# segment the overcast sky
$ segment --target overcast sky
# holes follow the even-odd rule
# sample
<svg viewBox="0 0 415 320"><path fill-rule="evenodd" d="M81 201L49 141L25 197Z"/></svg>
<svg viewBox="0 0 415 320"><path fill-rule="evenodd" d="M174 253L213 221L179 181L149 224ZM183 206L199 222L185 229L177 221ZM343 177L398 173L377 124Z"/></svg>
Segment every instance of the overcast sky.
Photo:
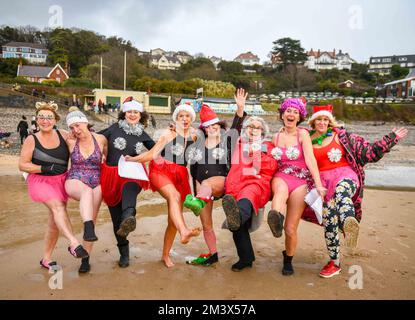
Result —
<svg viewBox="0 0 415 320"><path fill-rule="evenodd" d="M131 41L140 51L158 47L168 50L183 50L193 54L201 52L207 55L215 55L231 61L240 53L250 51L258 55L263 63L272 48L272 41L284 37L289 37L300 40L303 47L307 50L311 48L326 50L341 49L359 62L369 61L369 56L401 54L415 54L415 0L312 0L308 1L292 0L288 1L258 0L155 0L148 1L116 0L86 1L82 0L15 0L0 2L0 25L32 25L41 29L57 22L56 15L49 13L57 5L62 8L62 27L75 27L91 30L107 36L115 35Z"/></svg>

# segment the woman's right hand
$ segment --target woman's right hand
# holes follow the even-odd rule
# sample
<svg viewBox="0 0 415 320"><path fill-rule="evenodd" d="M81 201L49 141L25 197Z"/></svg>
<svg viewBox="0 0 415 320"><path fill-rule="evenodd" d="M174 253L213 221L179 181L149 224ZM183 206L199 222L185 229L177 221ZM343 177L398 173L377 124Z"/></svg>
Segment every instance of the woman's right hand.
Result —
<svg viewBox="0 0 415 320"><path fill-rule="evenodd" d="M137 158L139 156L132 157L134 156L126 155L125 157L125 161L134 162L134 161L138 161Z"/></svg>
<svg viewBox="0 0 415 320"><path fill-rule="evenodd" d="M325 196L327 193L327 189L321 186L320 187L316 187L316 189L319 194L322 197L323 201Z"/></svg>

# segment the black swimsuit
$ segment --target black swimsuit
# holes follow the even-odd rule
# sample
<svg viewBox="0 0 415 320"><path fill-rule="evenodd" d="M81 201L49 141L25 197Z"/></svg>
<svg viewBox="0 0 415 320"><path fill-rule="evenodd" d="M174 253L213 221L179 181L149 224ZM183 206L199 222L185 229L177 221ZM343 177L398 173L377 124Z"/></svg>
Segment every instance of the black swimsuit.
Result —
<svg viewBox="0 0 415 320"><path fill-rule="evenodd" d="M173 140L166 144L164 148L161 153L161 156L166 160L185 167L187 166L189 157L188 158L188 154L189 148L194 142L191 136L186 139L182 135L177 134Z"/></svg>
<svg viewBox="0 0 415 320"><path fill-rule="evenodd" d="M215 147L210 149L205 146L203 151L199 149L202 153L202 159L191 165L191 172L193 179L201 183L205 180L211 177L218 176L224 176L224 177L228 174L227 151L224 147L222 143L218 143Z"/></svg>
<svg viewBox="0 0 415 320"><path fill-rule="evenodd" d="M33 134L35 141L35 147L32 156L32 163L36 165L49 166L53 164L57 164L63 166L67 168L70 154L66 143L59 130L56 130L59 138L59 146L55 148L51 149L44 148L41 144L37 137ZM55 175L50 173L38 173L38 175L42 175L46 176Z"/></svg>

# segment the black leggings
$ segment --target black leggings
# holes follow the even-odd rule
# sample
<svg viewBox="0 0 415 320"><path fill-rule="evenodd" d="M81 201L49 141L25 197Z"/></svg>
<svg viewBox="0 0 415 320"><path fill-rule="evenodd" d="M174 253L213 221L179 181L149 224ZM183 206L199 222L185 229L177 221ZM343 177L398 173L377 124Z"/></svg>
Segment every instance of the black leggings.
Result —
<svg viewBox="0 0 415 320"><path fill-rule="evenodd" d="M112 207L108 206L113 224L113 228L114 234L116 238L118 247L124 246L130 244L126 237L121 237L118 235L116 233L120 227L122 220L122 212L130 207L135 209L137 200L137 195L140 193L141 189L137 184L132 182L129 182L124 185L122 192L122 199L117 205Z"/></svg>
<svg viewBox="0 0 415 320"><path fill-rule="evenodd" d="M24 141L28 136L28 135L27 131L22 131L24 132L19 132L20 134L20 138L21 144L22 146Z"/></svg>
<svg viewBox="0 0 415 320"><path fill-rule="evenodd" d="M255 256L250 237L249 230L254 212L252 204L248 199L244 198L237 202L237 205L240 211L241 219L241 225L239 229L233 233L233 238L237 251L240 261L246 263L250 263L255 260Z"/></svg>

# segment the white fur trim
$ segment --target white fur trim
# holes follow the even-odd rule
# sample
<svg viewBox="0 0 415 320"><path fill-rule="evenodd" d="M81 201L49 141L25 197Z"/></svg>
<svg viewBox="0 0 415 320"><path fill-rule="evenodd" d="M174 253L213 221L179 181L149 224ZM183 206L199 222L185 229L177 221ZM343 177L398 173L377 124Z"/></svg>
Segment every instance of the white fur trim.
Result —
<svg viewBox="0 0 415 320"><path fill-rule="evenodd" d="M125 112L133 110L135 110L141 113L144 111L143 105L137 101L133 100L131 101L130 101L123 103L123 106L122 111Z"/></svg>
<svg viewBox="0 0 415 320"><path fill-rule="evenodd" d="M203 127L207 127L209 126L217 123L220 122L219 118L215 118L210 120L209 120L201 124Z"/></svg>
<svg viewBox="0 0 415 320"><path fill-rule="evenodd" d="M334 119L333 114L330 112L326 110L323 110L319 111L315 113L310 117L309 122L310 122L321 116L325 116L329 118L330 119Z"/></svg>
<svg viewBox="0 0 415 320"><path fill-rule="evenodd" d="M88 123L88 121L86 117L71 117L71 118L67 120L67 124L69 128L72 124L77 123Z"/></svg>
<svg viewBox="0 0 415 320"><path fill-rule="evenodd" d="M194 122L196 118L196 114L194 110L193 106L185 104L180 104L182 105L177 106L174 111L172 115L172 117L173 121L177 121L177 117L180 111L185 111L191 114L192 122Z"/></svg>

